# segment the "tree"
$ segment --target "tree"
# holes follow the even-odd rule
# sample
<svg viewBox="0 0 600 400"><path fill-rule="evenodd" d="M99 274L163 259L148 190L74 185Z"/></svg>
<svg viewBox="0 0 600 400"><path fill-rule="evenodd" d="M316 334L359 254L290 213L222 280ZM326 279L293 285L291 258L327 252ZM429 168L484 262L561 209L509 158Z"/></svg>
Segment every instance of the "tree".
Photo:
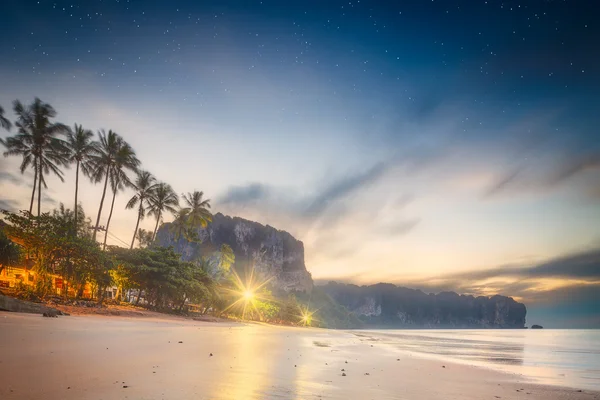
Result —
<svg viewBox="0 0 600 400"><path fill-rule="evenodd" d="M30 214L33 207L33 200L37 189L38 196L38 215L40 217L42 184L47 187L43 174L54 173L60 180L64 182L63 174L59 167L68 165L67 156L67 149L64 141L59 138L70 130L62 123L52 123L51 119L56 116L56 112L52 106L36 98L31 105L25 106L18 100L14 102L14 111L17 116L17 120L15 124L19 132L14 136L7 138L1 142L7 149L4 156L17 155L23 158L20 169L22 174L31 165L35 170L34 181L30 206Z"/></svg>
<svg viewBox="0 0 600 400"><path fill-rule="evenodd" d="M222 244L217 258L218 275L221 277L229 274L231 267L235 262L235 255L231 247L227 244Z"/></svg>
<svg viewBox="0 0 600 400"><path fill-rule="evenodd" d="M13 241L21 246L27 254L33 256L33 268L40 276L38 292L42 297L46 294L49 288L45 283L49 273L58 274L82 288L85 282L95 282L99 284L104 284L106 275L106 264L99 246L88 233L86 227L85 216L82 209L78 212L79 222L73 223L74 213L62 206L52 213L44 213L37 217L25 211L19 213L3 212L7 224L4 228L6 235ZM74 225L82 235L72 235Z"/></svg>
<svg viewBox="0 0 600 400"><path fill-rule="evenodd" d="M125 171L127 169L137 171L137 167L140 163L131 147L126 142L121 141L115 157L115 161L109 171L109 177L113 194L109 215L105 229L105 235L103 245L103 249L105 249L109 227L114 207L114 204L117 192L127 187L131 186L131 182Z"/></svg>
<svg viewBox="0 0 600 400"><path fill-rule="evenodd" d="M154 241L160 220L166 211L173 213L177 212L176 208L180 202L177 195L169 184L162 183L158 183L149 201L149 215L156 217L156 224L153 233L152 240Z"/></svg>
<svg viewBox="0 0 600 400"><path fill-rule="evenodd" d="M110 251L115 263L123 267L117 274L127 279L127 287L136 288L145 293L145 299L150 306L160 309L175 309L181 311L187 301L200 302L206 301L211 295L215 282L195 263L182 261L179 254L175 253L172 248L154 247L146 249L125 249L111 246Z"/></svg>
<svg viewBox="0 0 600 400"><path fill-rule="evenodd" d="M193 191L195 192L183 195L184 201L186 205L185 209L187 214L186 220L188 227L195 229L199 227L205 228L212 219L212 215L209 210L211 208L209 199L203 199L203 191Z"/></svg>
<svg viewBox="0 0 600 400"><path fill-rule="evenodd" d="M173 234L175 239L178 240L182 237L189 242L199 242L198 232L194 228L190 227L188 221L189 209L185 208L179 208L174 214L174 218L173 222L169 225L169 231Z"/></svg>
<svg viewBox="0 0 600 400"><path fill-rule="evenodd" d="M4 268L18 265L21 259L21 251L20 247L7 237L3 230L0 228L0 272L1 274Z"/></svg>
<svg viewBox="0 0 600 400"><path fill-rule="evenodd" d="M7 130L10 130L12 126L12 123L8 119L4 117L4 111L3 107L0 106L0 127L1 127Z"/></svg>
<svg viewBox="0 0 600 400"><path fill-rule="evenodd" d="M103 250L105 250L107 238L109 230L110 223L111 221L117 192L124 190L127 184L123 181L121 176L111 171L109 174L110 176L109 181L110 179L111 189L113 194L109 214L106 225L104 231Z"/></svg>
<svg viewBox="0 0 600 400"><path fill-rule="evenodd" d="M137 174L136 178L132 185L136 192L132 198L128 202L125 209L131 209L138 205L138 215L135 229L130 248L131 250L134 245L140 222L145 216L146 209L151 206L149 202L156 188L156 179L150 172L141 170Z"/></svg>
<svg viewBox="0 0 600 400"><path fill-rule="evenodd" d="M152 235L153 237L153 232L139 228L136 237L138 240L141 249L142 248L147 248L152 245L153 240Z"/></svg>
<svg viewBox="0 0 600 400"><path fill-rule="evenodd" d="M206 227L212 220L212 216L209 210L210 206L210 199L203 200L203 192L199 191L195 191L192 193L188 193L183 195L186 206L179 209L175 214L175 218L169 228L177 240L183 236L187 241L192 242L199 240L197 230L200 227Z"/></svg>
<svg viewBox="0 0 600 400"><path fill-rule="evenodd" d="M93 136L92 131L83 129L82 125L75 124L74 129L69 131L67 135L67 146L69 153L68 158L69 162L76 164L76 184L75 189L74 218L77 222L78 200L78 193L79 175L80 167L85 177L91 177L92 173L92 156L98 154L98 144L92 140Z"/></svg>
<svg viewBox="0 0 600 400"><path fill-rule="evenodd" d="M107 188L111 172L117 162L117 158L120 150L126 144L122 138L115 132L109 129L108 134L103 130L98 132L99 142L99 149L98 154L92 155L91 159L92 165L92 180L95 182L101 182L104 178L104 186L93 234L94 241L96 238ZM131 152L126 163L122 164L122 169L128 169L135 171L140 163L132 149L127 145Z"/></svg>

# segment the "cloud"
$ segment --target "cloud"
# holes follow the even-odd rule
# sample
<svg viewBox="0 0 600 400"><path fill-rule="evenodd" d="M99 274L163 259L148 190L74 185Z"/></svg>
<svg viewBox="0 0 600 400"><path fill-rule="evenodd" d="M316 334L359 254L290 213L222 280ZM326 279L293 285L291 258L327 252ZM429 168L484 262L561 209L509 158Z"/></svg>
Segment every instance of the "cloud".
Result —
<svg viewBox="0 0 600 400"><path fill-rule="evenodd" d="M314 198L304 212L306 216L313 217L321 214L333 203L350 195L357 190L363 189L370 184L375 182L382 177L385 172L390 168L392 162L382 163L377 164L365 171L345 177L334 182L326 188Z"/></svg>
<svg viewBox="0 0 600 400"><path fill-rule="evenodd" d="M222 196L218 198L218 203L222 205L228 205L232 204L237 205L244 205L248 203L254 203L258 201L266 199L269 195L270 190L267 186L259 183L252 183L245 186L234 186L229 188Z"/></svg>
<svg viewBox="0 0 600 400"><path fill-rule="evenodd" d="M487 189L484 195L486 197L490 197L495 195L501 192L506 188L510 186L514 181L518 179L522 172L522 166L509 172L502 176Z"/></svg>
<svg viewBox="0 0 600 400"><path fill-rule="evenodd" d="M540 154L533 154L532 158L534 162L524 162L501 174L485 191L484 197L488 198L502 194L514 194L520 192L541 192L551 190L573 181L576 190L598 200L598 192L591 190L585 181L575 179L587 174L597 181L600 181L600 152L596 153L592 152L585 153L561 154L561 150L555 150L551 162L546 163L541 167L535 164L544 156Z"/></svg>
<svg viewBox="0 0 600 400"><path fill-rule="evenodd" d="M19 209L20 205L21 204L17 201L9 199L0 199L0 209L8 210L13 212Z"/></svg>
<svg viewBox="0 0 600 400"><path fill-rule="evenodd" d="M13 174L5 171L0 171L0 182L5 182L3 181L9 182L15 185L22 185L24 182L23 177L18 175Z"/></svg>
<svg viewBox="0 0 600 400"><path fill-rule="evenodd" d="M58 205L59 203L58 201L49 195L45 193L42 193L42 203L47 205L48 203L54 206ZM37 200L37 194L36 196L36 202Z"/></svg>
<svg viewBox="0 0 600 400"><path fill-rule="evenodd" d="M600 280L600 249L594 249L586 251L567 255L542 262L532 267L512 266L504 266L486 270L455 275L456 278L476 279L481 280L492 278L505 277L536 278L563 278L596 279Z"/></svg>
<svg viewBox="0 0 600 400"><path fill-rule="evenodd" d="M580 173L583 173L587 171L600 171L600 153L589 153L587 154L579 155L570 159L555 175L552 180L553 183L558 183L575 176Z"/></svg>
<svg viewBox="0 0 600 400"><path fill-rule="evenodd" d="M331 182L315 194L301 196L295 193L291 193L284 188L278 188L255 182L242 186L233 186L227 189L224 194L217 198L217 204L221 206L241 208L248 207L256 207L269 210L278 209L292 214L299 218L304 218L312 221L322 216L335 204L340 202L353 194L366 189L369 185L377 182L393 165L393 161L385 163L381 162L365 170L336 179ZM342 213L345 207L339 207L337 211Z"/></svg>
<svg viewBox="0 0 600 400"><path fill-rule="evenodd" d="M584 298L589 300L595 294L600 294L600 247L588 250L557 257L529 266L519 266L511 265L482 270L464 272L433 277L426 279L421 278L404 280L400 279L392 280L396 284L420 289L432 292L451 291L476 295L486 295L501 294L515 297L522 300L527 304L552 303L559 303L567 299Z"/></svg>
<svg viewBox="0 0 600 400"><path fill-rule="evenodd" d="M384 225L379 230L384 234L390 236L399 236L407 234L417 227L417 226L421 221L420 217L411 219L403 220Z"/></svg>

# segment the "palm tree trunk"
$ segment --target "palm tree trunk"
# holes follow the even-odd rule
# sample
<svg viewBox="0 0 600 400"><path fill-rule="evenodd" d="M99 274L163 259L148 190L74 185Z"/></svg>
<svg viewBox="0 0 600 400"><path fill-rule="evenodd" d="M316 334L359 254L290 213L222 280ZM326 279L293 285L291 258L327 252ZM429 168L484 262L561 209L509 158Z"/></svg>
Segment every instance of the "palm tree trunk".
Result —
<svg viewBox="0 0 600 400"><path fill-rule="evenodd" d="M39 167L38 186L38 200L37 211L37 215L39 218L41 211L41 189L43 177L43 172L41 166L41 161Z"/></svg>
<svg viewBox="0 0 600 400"><path fill-rule="evenodd" d="M74 215L74 220L75 236L77 233L77 227L78 219L77 221L78 213L78 180L80 163L81 162L77 161L76 166L76 181L75 194Z"/></svg>
<svg viewBox="0 0 600 400"><path fill-rule="evenodd" d="M36 188L38 175L37 164L38 163L34 161L34 168L35 172L34 177L34 181L33 185L31 198L29 212L31 214L33 209L33 205L35 197Z"/></svg>
<svg viewBox="0 0 600 400"><path fill-rule="evenodd" d="M93 239L95 242L98 229L100 219L103 205L103 200L104 202L107 187L109 171L107 169L106 174L106 176L104 186L103 193L102 195L96 222L93 235Z"/></svg>
<svg viewBox="0 0 600 400"><path fill-rule="evenodd" d="M152 241L154 241L156 234L158 226L161 216L161 212L159 212L157 216L157 219L153 234L152 239Z"/></svg>
<svg viewBox="0 0 600 400"><path fill-rule="evenodd" d="M135 229L130 248L131 250L133 247L135 242L135 238L138 230L139 224L141 217L142 204L140 202L140 208L138 212L138 216Z"/></svg>
<svg viewBox="0 0 600 400"><path fill-rule="evenodd" d="M115 200L116 196L116 191L117 190L113 191L113 197L112 199L111 206L107 222L105 229L105 233L103 245L103 250L105 249L107 238L109 227L110 221L112 216L114 205Z"/></svg>

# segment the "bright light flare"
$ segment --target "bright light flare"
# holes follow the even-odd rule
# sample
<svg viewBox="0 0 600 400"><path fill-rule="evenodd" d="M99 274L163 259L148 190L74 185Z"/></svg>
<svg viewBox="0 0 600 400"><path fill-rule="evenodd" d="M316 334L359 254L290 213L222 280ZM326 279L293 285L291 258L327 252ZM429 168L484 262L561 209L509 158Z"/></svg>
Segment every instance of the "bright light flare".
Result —
<svg viewBox="0 0 600 400"><path fill-rule="evenodd" d="M313 318L314 311L312 312L311 312L307 309L301 311L301 320L300 322L305 326L310 326L312 322Z"/></svg>
<svg viewBox="0 0 600 400"><path fill-rule="evenodd" d="M252 269L245 283L234 269L231 271L234 279L234 288L226 290L237 299L223 310L223 313L231 309L236 309L241 311L242 319L246 318L247 311L260 315L260 313L257 307L257 302L262 301L269 301L270 299L265 297L262 293L261 289L271 281L272 277L261 282L255 282L254 277L254 270Z"/></svg>

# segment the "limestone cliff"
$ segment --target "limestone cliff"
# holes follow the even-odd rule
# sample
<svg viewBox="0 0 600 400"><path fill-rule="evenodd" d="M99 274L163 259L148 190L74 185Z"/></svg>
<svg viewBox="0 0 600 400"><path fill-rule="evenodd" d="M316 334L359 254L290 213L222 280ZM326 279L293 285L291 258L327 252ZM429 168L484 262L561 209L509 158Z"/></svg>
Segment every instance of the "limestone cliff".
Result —
<svg viewBox="0 0 600 400"><path fill-rule="evenodd" d="M367 325L382 327L415 328L524 328L526 312L526 305L516 302L513 298L497 295L492 297L460 295L453 292L444 292L437 294L427 294L419 290L415 290L384 283L368 286L347 285L331 282L321 288L338 303L342 305L355 314Z"/></svg>
<svg viewBox="0 0 600 400"><path fill-rule="evenodd" d="M313 282L310 274L306 269L304 262L304 244L287 232L278 230L270 226L265 226L255 222L236 217L229 217L217 212L207 228L198 228L198 235L201 243L189 242L183 238L176 240L169 230L169 224L163 224L157 232L157 240L161 246L173 246L177 252L181 253L184 260L192 260L200 256L210 257L223 244L229 244L235 253L236 261L233 267L241 273L248 271L253 267L260 279L272 279L271 284L277 289L287 291L303 291L310 292L313 286Z"/></svg>

